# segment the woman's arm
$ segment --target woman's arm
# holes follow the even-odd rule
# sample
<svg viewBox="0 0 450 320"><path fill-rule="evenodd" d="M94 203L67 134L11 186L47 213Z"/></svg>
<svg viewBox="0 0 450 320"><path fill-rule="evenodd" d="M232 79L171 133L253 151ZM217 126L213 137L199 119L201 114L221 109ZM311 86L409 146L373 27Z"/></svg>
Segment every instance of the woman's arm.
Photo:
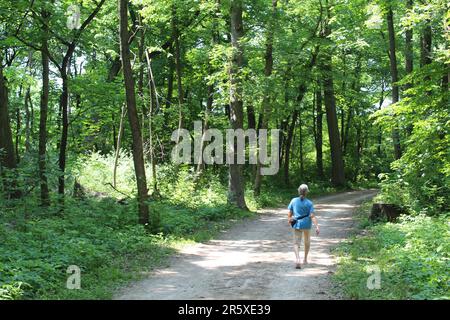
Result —
<svg viewBox="0 0 450 320"><path fill-rule="evenodd" d="M292 210L289 210L288 217L288 221L290 225L293 220L293 214Z"/></svg>
<svg viewBox="0 0 450 320"><path fill-rule="evenodd" d="M314 224L316 228L316 234L318 235L320 231L317 219L314 214L311 214L311 219Z"/></svg>

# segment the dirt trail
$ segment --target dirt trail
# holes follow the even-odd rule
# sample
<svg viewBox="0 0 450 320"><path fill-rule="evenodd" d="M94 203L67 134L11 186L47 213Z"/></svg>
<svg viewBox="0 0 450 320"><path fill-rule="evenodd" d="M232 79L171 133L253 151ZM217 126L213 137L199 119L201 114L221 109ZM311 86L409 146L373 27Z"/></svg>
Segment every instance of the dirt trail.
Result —
<svg viewBox="0 0 450 320"><path fill-rule="evenodd" d="M352 213L361 201L373 197L377 192L373 190L341 193L314 199L315 209L321 229L320 236L312 236L309 264L300 270L295 269L291 229L287 223L287 208L265 209L257 218L238 223L215 240L202 244L197 244L185 247L170 261L170 267L153 271L148 279L140 281L122 289L114 299L299 299L340 299L330 292L331 286L330 276L335 270L336 262L329 250L346 237L353 226ZM300 255L303 257L303 242Z"/></svg>

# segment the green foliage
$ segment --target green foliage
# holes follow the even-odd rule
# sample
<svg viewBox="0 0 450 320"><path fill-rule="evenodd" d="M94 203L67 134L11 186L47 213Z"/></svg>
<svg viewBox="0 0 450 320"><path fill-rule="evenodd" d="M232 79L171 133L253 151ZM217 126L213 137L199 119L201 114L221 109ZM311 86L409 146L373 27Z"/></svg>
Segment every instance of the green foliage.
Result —
<svg viewBox="0 0 450 320"><path fill-rule="evenodd" d="M436 62L425 67L404 79L401 83L407 83L413 80L418 84L407 92L407 96L399 103L384 109L376 113L378 123L383 123L389 131L394 125L392 114L402 119L402 129L406 131L410 127L411 133L404 143L404 152L402 158L390 164L393 172L382 175L382 186L385 199L409 207L413 210L418 212L422 210L428 214L436 214L450 210L450 115L448 111L448 103L450 95L448 91L433 85L442 79L443 73L440 63Z"/></svg>
<svg viewBox="0 0 450 320"><path fill-rule="evenodd" d="M122 207L110 199L94 200L79 202L69 201L62 216L54 212L44 214L37 213L25 220L20 218L21 211L5 211L0 218L1 222L0 236L3 249L0 253L0 282L3 298L23 299L36 298L80 298L84 297L97 298L105 298L110 297L111 286L129 279L133 276L126 271L141 266L140 261L147 258L150 267L158 263L161 258L171 252L166 239L147 234L143 227L136 224L136 218L132 207ZM65 288L67 276L66 270L69 265L76 265L81 268L82 282L82 291L70 290ZM26 200L24 204L28 207L37 206L32 201ZM134 257L128 261L126 257Z"/></svg>
<svg viewBox="0 0 450 320"><path fill-rule="evenodd" d="M347 297L353 299L450 299L449 289L450 278L448 272L450 265L450 220L448 214L437 217L429 217L423 214L411 216L402 216L399 223L383 223L374 225L368 222L367 218L368 206L365 207L365 217L361 221L360 227L367 227L363 234L356 235L339 246L335 252L339 258L339 265L334 279L341 287ZM367 289L367 281L370 274L366 269L371 266L378 266L381 271L381 288L371 290Z"/></svg>
<svg viewBox="0 0 450 320"><path fill-rule="evenodd" d="M66 205L63 213L58 213L57 208L49 208L44 211L38 207L34 197L1 203L0 210L0 240L2 247L0 254L0 299L57 299L111 298L111 294L118 286L138 277L144 271L164 262L166 256L173 252L174 248L186 241L205 241L230 224L230 220L254 216L252 212L239 210L226 204L225 189L215 178L209 185L202 188L196 188L189 173L181 171L176 179L164 179L169 185L161 184L162 200L150 202L150 210L160 213L161 219L161 233L157 235L149 235L143 227L137 224L136 203L132 198L127 205L121 205L116 202L116 198L124 198L122 194L104 184L111 180L113 157L93 153L88 157L80 158L73 172L87 191L87 199L83 200L66 199ZM132 192L135 185L131 158L123 153L117 175L118 189ZM81 290L69 290L65 288L67 276L66 270L69 265L78 265L81 269ZM162 177L173 175L173 169L167 167L159 171Z"/></svg>

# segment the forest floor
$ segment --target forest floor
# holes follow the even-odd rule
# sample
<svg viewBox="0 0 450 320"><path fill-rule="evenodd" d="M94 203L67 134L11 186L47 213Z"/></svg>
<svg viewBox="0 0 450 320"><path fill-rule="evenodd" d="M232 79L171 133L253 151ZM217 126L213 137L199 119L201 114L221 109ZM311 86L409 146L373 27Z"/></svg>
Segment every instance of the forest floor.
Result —
<svg viewBox="0 0 450 320"><path fill-rule="evenodd" d="M334 290L331 277L336 267L336 259L330 251L340 242L347 237L355 225L352 215L355 208L363 201L376 195L377 190L367 190L340 193L313 199L315 210L321 229L319 237L312 232L308 265L299 270L295 268L295 262L291 229L287 222L287 208L263 209L258 216L238 223L214 240L186 246L170 259L168 267L154 270L149 273L147 278L121 289L113 298L118 299L154 299L158 300L173 299L340 299L339 290ZM303 242L300 256L303 258Z"/></svg>

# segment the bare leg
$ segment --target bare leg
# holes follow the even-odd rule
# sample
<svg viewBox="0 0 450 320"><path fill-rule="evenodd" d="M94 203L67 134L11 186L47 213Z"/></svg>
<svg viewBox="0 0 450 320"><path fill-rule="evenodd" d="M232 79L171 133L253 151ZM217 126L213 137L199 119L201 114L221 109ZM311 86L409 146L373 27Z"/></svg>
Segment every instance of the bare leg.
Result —
<svg viewBox="0 0 450 320"><path fill-rule="evenodd" d="M305 238L304 258L304 262L302 263L306 264L308 263L307 258L309 252L310 246L310 230L304 230L303 232L305 236L304 238Z"/></svg>
<svg viewBox="0 0 450 320"><path fill-rule="evenodd" d="M294 239L294 251L296 259L296 263L299 264L300 264L300 255L299 253L301 241L302 235L302 233L297 230L294 229L293 231Z"/></svg>
<svg viewBox="0 0 450 320"><path fill-rule="evenodd" d="M294 251L296 259L296 263L300 263L299 248L300 247L296 244L294 244Z"/></svg>

